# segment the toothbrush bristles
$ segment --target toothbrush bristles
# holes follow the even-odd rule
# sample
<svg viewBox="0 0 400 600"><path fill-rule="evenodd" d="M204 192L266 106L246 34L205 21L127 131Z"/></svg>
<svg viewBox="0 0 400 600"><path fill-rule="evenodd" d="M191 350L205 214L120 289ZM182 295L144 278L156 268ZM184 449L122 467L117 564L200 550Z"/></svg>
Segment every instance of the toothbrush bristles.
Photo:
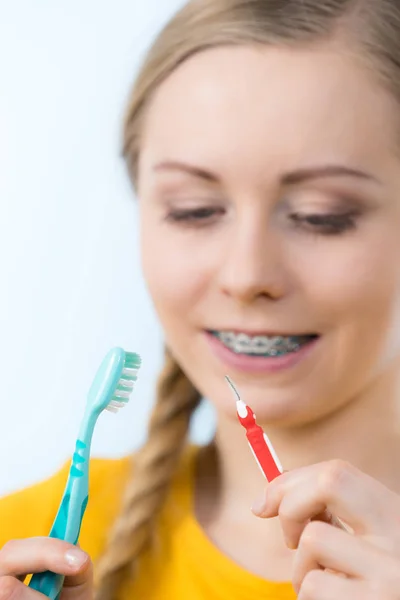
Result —
<svg viewBox="0 0 400 600"><path fill-rule="evenodd" d="M126 367L122 370L122 374L125 375L133 377L137 376L138 370L139 369L135 368Z"/></svg>
<svg viewBox="0 0 400 600"><path fill-rule="evenodd" d="M125 355L124 365L121 372L121 375L111 400L106 408L110 412L117 413L122 408L126 406L133 391L137 377L138 372L141 365L141 359L139 355L135 353L127 353Z"/></svg>
<svg viewBox="0 0 400 600"><path fill-rule="evenodd" d="M132 380L130 380L122 378L119 380L119 384L125 387L133 389L135 382Z"/></svg>
<svg viewBox="0 0 400 600"><path fill-rule="evenodd" d="M110 406L117 408L120 408L125 406L126 404L125 402L121 402L114 400L112 400L109 405Z"/></svg>
<svg viewBox="0 0 400 600"><path fill-rule="evenodd" d="M127 403L125 402L120 402L116 400L112 400L106 408L109 412L117 413L121 408L125 407Z"/></svg>
<svg viewBox="0 0 400 600"><path fill-rule="evenodd" d="M241 399L239 394L235 386L230 378L231 377L225 376L225 378L227 382L232 390L235 396L237 401L240 401Z"/></svg>
<svg viewBox="0 0 400 600"><path fill-rule="evenodd" d="M117 389L114 394L114 397L121 398L129 398L131 394L131 391L127 391L119 390Z"/></svg>

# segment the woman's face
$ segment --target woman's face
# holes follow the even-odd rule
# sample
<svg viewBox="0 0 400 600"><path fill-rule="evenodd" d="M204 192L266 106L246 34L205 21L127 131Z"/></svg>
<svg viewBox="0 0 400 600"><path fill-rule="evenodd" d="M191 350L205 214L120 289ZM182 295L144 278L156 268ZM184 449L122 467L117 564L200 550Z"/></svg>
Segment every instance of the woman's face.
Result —
<svg viewBox="0 0 400 600"><path fill-rule="evenodd" d="M396 103L360 65L326 45L316 50L238 47L217 48L198 54L179 67L159 88L151 104L144 129L139 174L143 270L170 349L198 389L213 401L219 410L234 411L234 406L223 375L230 375L261 422L293 424L313 421L338 409L393 373L400 359L400 167L396 153Z"/></svg>

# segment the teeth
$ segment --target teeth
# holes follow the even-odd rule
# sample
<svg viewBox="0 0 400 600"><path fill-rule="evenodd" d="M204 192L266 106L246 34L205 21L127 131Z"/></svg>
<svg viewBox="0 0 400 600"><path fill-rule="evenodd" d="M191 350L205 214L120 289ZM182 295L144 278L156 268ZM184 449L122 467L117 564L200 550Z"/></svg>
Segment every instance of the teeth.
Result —
<svg viewBox="0 0 400 600"><path fill-rule="evenodd" d="M275 356L284 353L297 351L301 345L301 338L292 336L288 337L278 336L256 336L252 337L243 333L237 334L230 332L215 332L215 335L230 349L237 353Z"/></svg>
<svg viewBox="0 0 400 600"><path fill-rule="evenodd" d="M235 337L234 343L233 341L233 346L236 352L244 352L248 351L251 347L251 338L245 334L240 334Z"/></svg>
<svg viewBox="0 0 400 600"><path fill-rule="evenodd" d="M234 343L236 337L234 333L224 332L223 332L219 334L219 337L224 344L229 345Z"/></svg>

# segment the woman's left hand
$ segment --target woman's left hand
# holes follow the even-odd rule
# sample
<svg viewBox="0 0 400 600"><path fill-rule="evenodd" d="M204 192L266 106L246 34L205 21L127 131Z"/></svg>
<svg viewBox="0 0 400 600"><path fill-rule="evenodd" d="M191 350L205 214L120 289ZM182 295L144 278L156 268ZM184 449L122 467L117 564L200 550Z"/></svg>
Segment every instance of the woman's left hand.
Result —
<svg viewBox="0 0 400 600"><path fill-rule="evenodd" d="M400 600L400 497L377 481L343 461L334 460L286 472L267 485L266 492L261 502L252 508L255 514L263 518L279 517L288 548L297 549L293 571L293 584L300 600ZM340 526L341 520L353 531L347 531Z"/></svg>

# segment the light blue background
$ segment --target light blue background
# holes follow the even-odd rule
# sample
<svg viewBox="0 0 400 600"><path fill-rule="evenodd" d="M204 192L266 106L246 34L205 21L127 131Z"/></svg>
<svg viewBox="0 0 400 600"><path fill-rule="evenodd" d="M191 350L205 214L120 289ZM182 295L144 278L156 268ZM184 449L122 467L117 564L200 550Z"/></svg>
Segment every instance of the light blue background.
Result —
<svg viewBox="0 0 400 600"><path fill-rule="evenodd" d="M136 448L144 440L146 421L154 393L155 380L161 361L161 335L141 278L137 242L137 210L120 155L121 122L125 101L144 50L165 20L183 3L171 0L0 0L0 252L1 262L0 325L1 405L0 430L0 495L50 475L71 453L89 386L99 363L111 346L119 345L142 354L144 362L134 397L123 413L102 415L95 434L93 453L99 456L119 456ZM212 428L212 410L206 405L200 412L192 435L199 441L207 438Z"/></svg>

